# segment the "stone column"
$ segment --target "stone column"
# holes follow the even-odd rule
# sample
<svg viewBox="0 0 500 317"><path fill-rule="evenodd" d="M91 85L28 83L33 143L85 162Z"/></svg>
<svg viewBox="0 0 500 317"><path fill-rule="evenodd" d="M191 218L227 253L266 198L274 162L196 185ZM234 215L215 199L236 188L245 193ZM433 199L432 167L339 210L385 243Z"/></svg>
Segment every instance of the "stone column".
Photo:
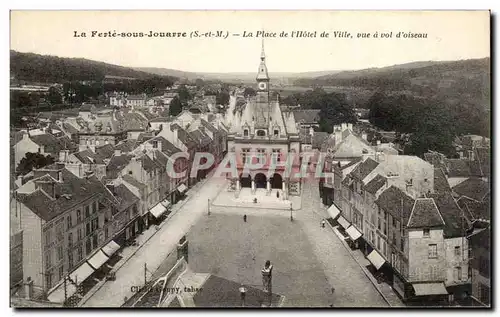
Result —
<svg viewBox="0 0 500 317"><path fill-rule="evenodd" d="M283 195L282 193L282 199L285 200L287 199L287 193L286 184L284 180L283 179L282 186Z"/></svg>
<svg viewBox="0 0 500 317"><path fill-rule="evenodd" d="M267 180L267 192L269 193L271 191L271 187L270 180Z"/></svg>
<svg viewBox="0 0 500 317"><path fill-rule="evenodd" d="M255 182L253 178L251 181L251 188L253 194L255 191Z"/></svg>
<svg viewBox="0 0 500 317"><path fill-rule="evenodd" d="M236 189L238 192L241 188L240 180L238 179L237 178L236 185Z"/></svg>

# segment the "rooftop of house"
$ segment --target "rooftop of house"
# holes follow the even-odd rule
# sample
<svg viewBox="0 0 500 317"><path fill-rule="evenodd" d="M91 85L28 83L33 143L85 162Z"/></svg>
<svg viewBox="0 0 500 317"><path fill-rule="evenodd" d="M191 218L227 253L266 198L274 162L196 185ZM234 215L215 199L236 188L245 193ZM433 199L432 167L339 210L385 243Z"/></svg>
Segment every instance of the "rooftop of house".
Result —
<svg viewBox="0 0 500 317"><path fill-rule="evenodd" d="M116 179L121 171L128 165L132 157L131 155L121 154L119 155L113 155L108 163L106 167L106 179Z"/></svg>
<svg viewBox="0 0 500 317"><path fill-rule="evenodd" d="M467 196L465 197L471 198L477 201L481 202L490 191L490 187L489 183L485 181L480 178L469 178L464 181L454 186L452 189L458 196L458 197L463 196Z"/></svg>
<svg viewBox="0 0 500 317"><path fill-rule="evenodd" d="M103 159L108 159L112 157L114 153L114 146L110 144L108 144L98 147L95 148L95 153L101 157Z"/></svg>
<svg viewBox="0 0 500 317"><path fill-rule="evenodd" d="M444 172L441 168L434 168L434 190L437 192L446 192L451 191L448 181Z"/></svg>
<svg viewBox="0 0 500 317"><path fill-rule="evenodd" d="M351 173L351 175L355 178L359 180L362 180L372 172L379 164L379 163L374 160L368 157L365 161L360 163Z"/></svg>
<svg viewBox="0 0 500 317"><path fill-rule="evenodd" d="M139 189L142 189L147 188L147 185L139 181L130 175L124 175L123 174L122 179L131 185Z"/></svg>
<svg viewBox="0 0 500 317"><path fill-rule="evenodd" d="M395 186L391 186L383 191L376 200L376 204L382 209L392 215L395 219L400 219L402 224L405 225L407 224L412 210L414 206L415 200L411 197Z"/></svg>
<svg viewBox="0 0 500 317"><path fill-rule="evenodd" d="M306 110L294 110L293 112L296 122L300 124L306 123L307 124L318 123L320 119L320 110L314 109L308 109Z"/></svg>
<svg viewBox="0 0 500 317"><path fill-rule="evenodd" d="M468 221L471 221L470 216L460 208L450 192L441 192L443 193L433 194L429 195L429 198L432 198L436 204L443 219L445 223L444 232L445 236L449 238L455 237L459 237L463 236L468 228Z"/></svg>
<svg viewBox="0 0 500 317"><path fill-rule="evenodd" d="M145 142L147 142L153 145L153 149L155 145L157 146L161 141L161 148L159 148L159 150L169 156L170 156L176 153L177 153L182 151L169 141L163 137L161 136L157 136L155 137L150 139Z"/></svg>
<svg viewBox="0 0 500 317"><path fill-rule="evenodd" d="M120 184L119 186L116 186L112 192L114 194L118 201L117 209L119 212L125 210L131 206L135 203L139 201L139 198L124 185Z"/></svg>
<svg viewBox="0 0 500 317"><path fill-rule="evenodd" d="M444 226L445 224L444 220L440 213L438 208L433 198L417 198L415 202L409 218L407 228L428 228Z"/></svg>
<svg viewBox="0 0 500 317"><path fill-rule="evenodd" d="M113 196L98 179L94 176L86 178L79 178L65 168L59 169L62 174L62 182L55 179L48 175L32 180L36 184L39 182L41 186L36 185L37 188L34 192L27 194L17 194L19 200L42 219L48 222L74 206L83 203L92 197L100 195L104 195L107 199L113 203L117 202ZM49 193L41 188L52 188L53 192ZM50 169L55 166L48 166L43 169Z"/></svg>
<svg viewBox="0 0 500 317"><path fill-rule="evenodd" d="M363 186L364 190L372 194L376 194L376 192L380 189L386 184L387 180L387 178L379 174L376 175L378 176L376 176L365 185Z"/></svg>
<svg viewBox="0 0 500 317"><path fill-rule="evenodd" d="M73 154L81 163L86 164L104 164L103 158L99 155L95 153L90 150L84 150Z"/></svg>
<svg viewBox="0 0 500 317"><path fill-rule="evenodd" d="M51 134L46 133L42 134L30 136L31 141L32 141L38 145L44 147L44 152L58 155L59 151L67 149L71 149L75 146L71 141L65 138L64 139L60 139Z"/></svg>

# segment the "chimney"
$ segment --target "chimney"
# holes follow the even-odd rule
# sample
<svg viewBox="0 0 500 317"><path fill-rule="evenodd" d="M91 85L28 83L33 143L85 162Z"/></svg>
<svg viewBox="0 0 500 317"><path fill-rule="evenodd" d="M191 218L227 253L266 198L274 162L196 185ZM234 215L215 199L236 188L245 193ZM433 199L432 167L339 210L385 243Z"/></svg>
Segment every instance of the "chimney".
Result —
<svg viewBox="0 0 500 317"><path fill-rule="evenodd" d="M366 133L362 133L361 136L362 139L366 141L367 141L367 134Z"/></svg>
<svg viewBox="0 0 500 317"><path fill-rule="evenodd" d="M63 182L63 180L62 171L58 171L58 180L59 182Z"/></svg>
<svg viewBox="0 0 500 317"><path fill-rule="evenodd" d="M377 145L381 145L381 141L379 140L377 140L376 143Z"/></svg>
<svg viewBox="0 0 500 317"><path fill-rule="evenodd" d="M341 123L341 131L345 131L347 128L347 124L345 123Z"/></svg>
<svg viewBox="0 0 500 317"><path fill-rule="evenodd" d="M121 156L121 150L119 149L115 149L114 152L114 156Z"/></svg>
<svg viewBox="0 0 500 317"><path fill-rule="evenodd" d="M59 161L62 162L67 162L69 154L69 151L67 150L61 150L59 153Z"/></svg>
<svg viewBox="0 0 500 317"><path fill-rule="evenodd" d="M347 129L351 131L352 132L353 131L353 127L352 123L348 123L347 125Z"/></svg>
<svg viewBox="0 0 500 317"><path fill-rule="evenodd" d="M41 154L45 154L44 147L45 146L41 145L39 147L39 153Z"/></svg>
<svg viewBox="0 0 500 317"><path fill-rule="evenodd" d="M309 133L312 137L314 134L314 129L315 128L311 127L309 129Z"/></svg>
<svg viewBox="0 0 500 317"><path fill-rule="evenodd" d="M178 133L178 129L177 127L173 127L174 143L174 144L178 145L179 144Z"/></svg>
<svg viewBox="0 0 500 317"><path fill-rule="evenodd" d="M28 132L23 134L22 137L23 140L25 140L29 139L29 129Z"/></svg>
<svg viewBox="0 0 500 317"><path fill-rule="evenodd" d="M162 141L160 140L157 141L157 146L158 150L162 151Z"/></svg>
<svg viewBox="0 0 500 317"><path fill-rule="evenodd" d="M31 277L28 277L26 281L25 283L24 281L25 298L29 300L31 300L33 296L33 280L31 280Z"/></svg>

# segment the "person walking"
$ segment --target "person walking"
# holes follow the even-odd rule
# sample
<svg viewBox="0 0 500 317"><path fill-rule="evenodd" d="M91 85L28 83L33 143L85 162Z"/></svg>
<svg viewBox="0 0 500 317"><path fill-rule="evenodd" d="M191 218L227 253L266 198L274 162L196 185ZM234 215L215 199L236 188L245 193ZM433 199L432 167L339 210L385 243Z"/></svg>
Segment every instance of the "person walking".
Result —
<svg viewBox="0 0 500 317"><path fill-rule="evenodd" d="M325 228L325 224L326 224L325 220L323 219L321 223L322 228Z"/></svg>
<svg viewBox="0 0 500 317"><path fill-rule="evenodd" d="M247 216L246 213L243 217L244 222L247 222Z"/></svg>

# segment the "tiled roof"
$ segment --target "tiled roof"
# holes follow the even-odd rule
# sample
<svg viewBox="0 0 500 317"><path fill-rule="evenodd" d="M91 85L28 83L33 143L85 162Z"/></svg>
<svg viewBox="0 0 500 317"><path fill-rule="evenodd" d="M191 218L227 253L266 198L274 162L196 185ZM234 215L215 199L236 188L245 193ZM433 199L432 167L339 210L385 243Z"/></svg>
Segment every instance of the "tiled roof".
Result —
<svg viewBox="0 0 500 317"><path fill-rule="evenodd" d="M157 136L147 141L149 143L153 144L158 141L161 142L161 146L162 146L160 150L167 155L170 156L176 153L181 152L181 150L174 145L169 141L163 137L161 136Z"/></svg>
<svg viewBox="0 0 500 317"><path fill-rule="evenodd" d="M168 122L172 120L167 117L156 117L158 118L154 118L150 120L148 121L150 122Z"/></svg>
<svg viewBox="0 0 500 317"><path fill-rule="evenodd" d="M387 212L397 219L401 219L401 223L405 225L407 224L412 209L415 201L414 199L395 186L392 186L387 189L383 191L375 202L379 207Z"/></svg>
<svg viewBox="0 0 500 317"><path fill-rule="evenodd" d="M88 178L79 178L72 173L65 169L61 169L63 182L51 181L57 194L55 198L50 196L53 193L46 193L40 189L35 190L32 194L18 194L19 199L31 210L44 220L49 221L69 209L76 205L81 204L89 198L98 194L103 194L115 203L116 201L113 197L109 195L109 192L99 180L93 176ZM32 181L37 182L37 180Z"/></svg>
<svg viewBox="0 0 500 317"><path fill-rule="evenodd" d="M89 150L86 150L75 153L74 152L75 157L79 159L78 160L84 164L104 164L103 159L98 155Z"/></svg>
<svg viewBox="0 0 500 317"><path fill-rule="evenodd" d="M211 124L203 119L200 119L201 124L207 129L211 131L211 132L215 134L216 133L218 132L218 129L216 128Z"/></svg>
<svg viewBox="0 0 500 317"><path fill-rule="evenodd" d="M109 144L104 145L99 147L96 147L95 151L97 155L103 159L108 159L112 157L114 153L114 149L113 145Z"/></svg>
<svg viewBox="0 0 500 317"><path fill-rule="evenodd" d="M374 194L386 184L387 178L379 174L376 176L369 182L364 186L364 190L372 194Z"/></svg>
<svg viewBox="0 0 500 317"><path fill-rule="evenodd" d="M121 155L117 156L113 156L106 167L106 178L109 179L116 179L121 170L127 165L128 165L132 157L133 156L127 155Z"/></svg>
<svg viewBox="0 0 500 317"><path fill-rule="evenodd" d="M449 177L469 177L473 175L470 166L470 161L465 159L446 159L445 162Z"/></svg>
<svg viewBox="0 0 500 317"><path fill-rule="evenodd" d="M114 149L119 150L124 153L128 153L133 151L137 146L138 145L138 141L134 139L128 139L123 141L122 141L115 145L114 148Z"/></svg>
<svg viewBox="0 0 500 317"><path fill-rule="evenodd" d="M434 190L437 192L442 192L451 191L451 189L448 182L445 174L441 168L434 168Z"/></svg>
<svg viewBox="0 0 500 317"><path fill-rule="evenodd" d="M372 172L379 164L379 163L374 160L370 158L367 158L364 162L360 163L351 173L356 179L361 180L362 180Z"/></svg>
<svg viewBox="0 0 500 317"><path fill-rule="evenodd" d="M191 131L190 134L192 135L193 139L197 140L198 142L201 146L205 146L211 143L212 140L205 134L199 130L197 129L198 130Z"/></svg>
<svg viewBox="0 0 500 317"><path fill-rule="evenodd" d="M444 232L445 236L449 238L454 237L459 237L464 235L465 231L468 227L468 222L467 213L463 211L457 204L450 192L444 192L442 193L429 195L429 198L433 198L443 218L445 223Z"/></svg>
<svg viewBox="0 0 500 317"><path fill-rule="evenodd" d="M147 127L148 123L148 121L145 117L138 113L134 112L129 112L119 116L117 115L121 124L122 128L122 130L127 131L145 131Z"/></svg>
<svg viewBox="0 0 500 317"><path fill-rule="evenodd" d="M148 155L142 155L139 159L138 157L138 162L139 160L143 163L142 164L143 169L149 172L150 172L160 167L155 160L151 159Z"/></svg>
<svg viewBox="0 0 500 317"><path fill-rule="evenodd" d="M430 198L419 198L415 200L415 202L408 223L408 228L427 228L441 226L445 225L444 221L434 201L434 199Z"/></svg>
<svg viewBox="0 0 500 317"><path fill-rule="evenodd" d="M76 134L78 133L78 129L71 124L69 123L64 122L66 123L63 123L63 128L67 133L72 134Z"/></svg>
<svg viewBox="0 0 500 317"><path fill-rule="evenodd" d="M119 212L120 211L126 210L128 208L138 201L139 201L139 197L135 196L134 193L129 190L125 185L121 184L119 186L115 187L114 191L115 195L118 199L119 203L117 208Z"/></svg>
<svg viewBox="0 0 500 317"><path fill-rule="evenodd" d="M151 132L143 132L138 135L137 140L138 143L142 143L154 137L154 134Z"/></svg>
<svg viewBox="0 0 500 317"><path fill-rule="evenodd" d="M308 123L318 123L320 119L319 114L320 114L320 110L312 109L308 110L299 110L293 111L293 114L297 123L303 123L301 122Z"/></svg>
<svg viewBox="0 0 500 317"><path fill-rule="evenodd" d="M129 175L125 175L121 177L128 183L135 187L140 188L138 189L143 189L147 187L147 185L141 182Z"/></svg>
<svg viewBox="0 0 500 317"><path fill-rule="evenodd" d="M460 196L465 196L473 199L477 201L482 201L486 194L490 191L490 187L488 183L479 178L468 178L468 179L460 183L451 189Z"/></svg>

